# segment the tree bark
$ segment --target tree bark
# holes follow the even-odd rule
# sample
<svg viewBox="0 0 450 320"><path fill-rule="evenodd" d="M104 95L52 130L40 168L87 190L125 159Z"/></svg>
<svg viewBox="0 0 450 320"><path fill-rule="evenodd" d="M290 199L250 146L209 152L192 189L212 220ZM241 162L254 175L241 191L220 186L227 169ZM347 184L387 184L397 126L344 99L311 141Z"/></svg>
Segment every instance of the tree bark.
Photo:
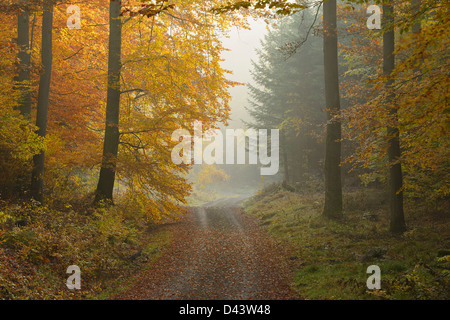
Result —
<svg viewBox="0 0 450 320"><path fill-rule="evenodd" d="M326 106L328 115L325 158L325 203L323 215L330 218L340 218L342 215L342 193L341 170L341 121L334 116L339 116L340 110L340 97L339 86L338 63L338 48L337 23L336 0L328 0L323 3L324 44L324 61L325 83Z"/></svg>
<svg viewBox="0 0 450 320"><path fill-rule="evenodd" d="M388 93L386 103L389 107L389 111L395 123L386 129L389 139L388 154L390 169L390 232L400 234L406 231L406 227L404 218L403 203L403 184L402 169L400 161L401 155L399 132L397 125L398 114L395 104L395 94L393 86L395 82L391 78L386 84L386 89ZM383 37L383 71L385 76L390 76L395 68L395 58L394 54L395 46L394 13L394 9L392 4L389 2L383 5L383 18L385 31Z"/></svg>
<svg viewBox="0 0 450 320"><path fill-rule="evenodd" d="M107 97L106 118L104 144L102 165L96 192L95 203L102 201L113 201L113 193L117 163L119 140L119 122L120 100L121 49L122 23L120 16L121 8L121 0L110 0L110 26L109 47L108 70L108 86Z"/></svg>
<svg viewBox="0 0 450 320"><path fill-rule="evenodd" d="M289 169L288 157L288 153L287 148L288 148L285 135L284 133L281 133L281 140L283 151L282 149L283 154L283 158L284 176L284 182L287 184L289 184L290 180Z"/></svg>
<svg viewBox="0 0 450 320"><path fill-rule="evenodd" d="M29 25L30 27L29 10L24 6L22 7L18 15L18 31L17 44L19 49L18 56L18 74L16 78L18 85L17 89L20 91L20 95L18 103L18 108L20 112L25 118L30 119L31 109L31 93L29 89L31 56L29 51L30 49L30 38ZM23 5L23 1L19 4Z"/></svg>
<svg viewBox="0 0 450 320"><path fill-rule="evenodd" d="M39 136L44 137L46 136L47 126L47 121L52 65L52 39L53 17L53 0L45 0L43 7L42 38L41 61L42 59L42 71L40 77L38 97L36 125L39 128L37 132ZM32 173L31 190L31 194L34 199L42 203L43 201L43 188L45 153L43 149L41 152L33 157L33 161L34 165Z"/></svg>
<svg viewBox="0 0 450 320"><path fill-rule="evenodd" d="M412 9L415 13L419 13L421 5L421 0L412 0L411 4L412 8ZM414 32L412 33L416 33L416 34L421 32L421 24L420 22L416 22L413 27L412 31Z"/></svg>
<svg viewBox="0 0 450 320"><path fill-rule="evenodd" d="M420 12L421 4L421 0L412 0L411 4L413 12L418 14ZM420 20L413 25L412 32L416 35L420 34L422 30L422 26ZM419 66L415 68L415 72L420 74L420 66ZM423 78L420 76L418 76L418 79L419 81ZM423 62L421 61L415 61L418 62Z"/></svg>

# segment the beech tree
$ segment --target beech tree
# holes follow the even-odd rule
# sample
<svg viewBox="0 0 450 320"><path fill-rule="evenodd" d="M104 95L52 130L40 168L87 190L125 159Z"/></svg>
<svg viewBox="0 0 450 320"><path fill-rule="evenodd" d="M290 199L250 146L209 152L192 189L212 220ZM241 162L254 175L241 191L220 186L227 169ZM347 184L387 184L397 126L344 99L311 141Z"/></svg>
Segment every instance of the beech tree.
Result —
<svg viewBox="0 0 450 320"><path fill-rule="evenodd" d="M392 1L386 2L383 31L368 30L361 21L363 17L358 10L342 10L343 18L354 23L347 23L348 33L361 35L343 48L343 56L350 68L344 80L343 86L346 98L351 101L350 107L345 110L346 138L356 142L357 147L354 154L346 160L365 168L366 172L363 176L365 183L376 182L381 183L389 182L389 198L391 218L390 230L395 233L402 233L405 229L404 209L402 204L405 196L409 203L421 199L435 206L449 195L448 180L448 152L447 125L449 116L445 109L448 104L448 77L441 72L448 69L449 20L446 3L433 0L421 0L406 4ZM395 12L395 17L390 15L390 12ZM393 52L399 57L396 61Z"/></svg>
<svg viewBox="0 0 450 320"><path fill-rule="evenodd" d="M42 42L41 53L42 69L40 77L37 107L36 125L38 128L38 135L45 138L47 131L47 122L50 88L52 65L52 59L53 55L52 50L53 14L53 0L45 0L43 4ZM45 151L41 150L39 154L35 155L33 159L34 164L32 173L31 190L32 197L39 202L43 201L44 168L45 158Z"/></svg>
<svg viewBox="0 0 450 320"><path fill-rule="evenodd" d="M142 15L148 18L158 14L173 7L173 5L166 5L167 0L156 1L156 4L152 3L141 3L139 9L134 10L127 7L122 10L122 1L118 0L110 0L110 14L109 23L110 27L108 57L108 83L104 142L103 151L103 158L96 193L95 204L103 200L109 201L113 201L113 191L116 178L117 160L120 138L119 126L121 87L121 74L122 64L121 60L122 50L122 14L128 12L130 15L129 19L136 15Z"/></svg>
<svg viewBox="0 0 450 320"><path fill-rule="evenodd" d="M28 4L23 0L19 2L20 9L17 17L18 22L17 25L17 43L19 51L18 54L18 77L17 75L18 89L20 92L18 108L23 116L30 119L31 109L31 92L29 88L30 82L31 55L30 50L30 16Z"/></svg>
<svg viewBox="0 0 450 320"><path fill-rule="evenodd" d="M33 98L40 98L38 116L40 130L33 125L25 125L18 108L19 92L16 81L18 48L14 40L0 43L2 55L0 65L2 84L0 113L3 132L0 136L0 147L2 151L0 181L6 181L5 195L14 192L20 172L33 176L33 187L37 186L35 199L43 199L43 162L36 161L37 167L30 159L37 154L34 160L43 160L45 151L45 194L50 195L49 201L79 197L72 189L94 190L100 184L96 201L109 200L114 185L121 188L121 200L140 206L147 217L156 220L166 215L179 213L192 189L186 175L191 166L173 164L170 150L178 143L171 140L171 134L178 129L194 130L191 125L195 120L202 121L205 131L216 128L219 122L226 123L229 116L230 87L238 84L227 79L227 72L220 64L221 54L225 50L219 36L229 27L237 25L242 20L224 15L214 15L203 1L146 2L148 6L142 7L140 1L127 1L116 14L122 22L121 47L117 40L109 47L108 37L118 33L109 28L109 14L111 3L97 0L79 4L82 10L81 29L66 28L68 3L54 2L53 43L52 52L51 85L48 102L48 120L44 114L43 103L45 83L44 77L50 74L48 58L31 65L31 92ZM17 5L6 8L10 14L1 13L2 26L0 30L3 39L16 39ZM120 48L122 56L116 55L114 76L108 77L108 57L110 49ZM33 54L42 54L51 48L48 37L42 41L35 41ZM33 23L37 34L48 29L48 13L43 23ZM108 148L117 148L117 157L102 148L106 144ZM107 112L109 127L105 143L105 121ZM99 182L95 168L100 168L102 178ZM40 132L40 137L34 137L34 131ZM153 12L168 11L155 16ZM101 182L109 179L107 187Z"/></svg>
<svg viewBox="0 0 450 320"><path fill-rule="evenodd" d="M108 82L104 146L103 149L103 158L96 194L95 203L104 200L108 200L112 201L113 197L113 191L115 179L116 165L119 143L119 120L121 87L120 89L121 64L122 31L121 8L121 0L110 0L110 17L109 23L110 27L108 59Z"/></svg>
<svg viewBox="0 0 450 320"><path fill-rule="evenodd" d="M388 153L390 168L390 231L394 233L403 233L406 229L403 207L403 178L401 160L400 137L399 130L397 126L398 120L397 108L395 100L394 80L390 77L395 68L395 57L394 53L395 49L394 11L393 4L389 1L383 4L383 19L385 31L383 35L383 73L390 78L386 84L387 97L386 98L386 104L389 106L390 114L393 120L393 125L388 127L387 132L389 140Z"/></svg>
<svg viewBox="0 0 450 320"><path fill-rule="evenodd" d="M325 202L323 215L330 218L338 218L342 216L342 201L341 162L341 138L340 101L340 95L338 65L338 47L337 24L337 11L336 0L326 0L323 4L324 59L325 87L326 106L328 115L326 139L325 168Z"/></svg>

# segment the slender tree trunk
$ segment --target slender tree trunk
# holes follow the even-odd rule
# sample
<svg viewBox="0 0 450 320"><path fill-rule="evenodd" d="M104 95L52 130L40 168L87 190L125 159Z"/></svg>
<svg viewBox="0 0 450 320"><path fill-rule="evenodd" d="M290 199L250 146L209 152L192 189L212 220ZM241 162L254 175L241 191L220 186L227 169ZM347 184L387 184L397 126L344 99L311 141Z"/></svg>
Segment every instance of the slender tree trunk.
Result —
<svg viewBox="0 0 450 320"><path fill-rule="evenodd" d="M36 22L36 13L34 13L33 17L33 21L31 27L30 44L30 64L31 62L31 50L33 50L34 38L34 33Z"/></svg>
<svg viewBox="0 0 450 320"><path fill-rule="evenodd" d="M325 170L325 203L323 215L330 218L338 218L342 216L342 193L341 170L340 166L341 160L341 123L339 119L335 119L334 116L338 116L340 112L340 97L339 86L338 63L338 48L336 0L326 0L323 4L324 40L324 61L325 83L326 105L328 112L327 134L326 139Z"/></svg>
<svg viewBox="0 0 450 320"><path fill-rule="evenodd" d="M284 182L287 184L289 184L290 180L289 170L288 157L288 153L287 148L288 148L285 135L284 133L281 133L281 140L283 151L283 157L284 175Z"/></svg>
<svg viewBox="0 0 450 320"><path fill-rule="evenodd" d="M31 109L31 93L29 89L30 73L30 63L31 59L30 50L30 35L29 28L30 24L28 7L24 6L22 7L18 15L18 33L17 42L19 50L18 55L18 73L16 80L18 83L18 89L20 93L18 108L23 116L30 119ZM24 0L19 3L24 5Z"/></svg>
<svg viewBox="0 0 450 320"><path fill-rule="evenodd" d="M29 121L31 120L31 92L29 87L30 83L31 46L30 41L30 24L29 9L24 0L20 0L19 4L21 7L17 17L17 40L18 50L17 74L15 78L15 90L17 90L18 94L17 108L23 117ZM24 195L23 193L29 188L30 178L29 173L23 172L18 175L16 182L16 189L18 194Z"/></svg>
<svg viewBox="0 0 450 320"><path fill-rule="evenodd" d="M121 1L117 0L110 0L110 25L109 48L108 73L108 83L105 132L102 165L96 193L95 203L104 200L113 202L113 191L115 180L119 140L119 121L120 99L120 85L121 63L121 52L122 22L120 17L121 7Z"/></svg>
<svg viewBox="0 0 450 320"><path fill-rule="evenodd" d="M395 105L395 94L393 86L394 84L391 78L386 84L386 88L388 95L386 102L390 109L390 113L393 118L395 123L388 128L387 132L390 139L389 141L388 154L390 166L390 231L393 233L403 233L406 229L403 207L403 184L402 169L400 161L401 155L399 132L397 125L397 109ZM395 33L393 25L394 21L394 9L391 3L383 4L383 17L385 32L383 36L383 71L385 75L390 76L395 67L395 58L394 54L395 44Z"/></svg>
<svg viewBox="0 0 450 320"><path fill-rule="evenodd" d="M53 0L45 0L43 8L42 37L42 47L41 51L42 67L43 69L40 76L39 90L38 94L37 113L36 124L38 128L38 135L42 137L46 137L47 125L47 120L50 88L52 64L52 39L53 17ZM39 154L34 156L33 161L34 165L32 173L31 190L32 197L36 200L42 203L43 201L43 188L45 153L43 149Z"/></svg>
<svg viewBox="0 0 450 320"><path fill-rule="evenodd" d="M412 11L416 13L419 13L421 6L421 0L412 0L411 4L412 8ZM417 35L421 33L422 29L421 23L419 22L417 22L413 25L412 32ZM418 66L415 70L416 73L421 71L420 68L420 66ZM421 76L419 76L418 78L419 82L421 80Z"/></svg>
<svg viewBox="0 0 450 320"><path fill-rule="evenodd" d="M418 13L420 10L421 4L421 0L412 0L411 4L412 6L412 10L416 13ZM421 24L422 23L418 22L414 24L412 31L415 33L420 33L421 31Z"/></svg>

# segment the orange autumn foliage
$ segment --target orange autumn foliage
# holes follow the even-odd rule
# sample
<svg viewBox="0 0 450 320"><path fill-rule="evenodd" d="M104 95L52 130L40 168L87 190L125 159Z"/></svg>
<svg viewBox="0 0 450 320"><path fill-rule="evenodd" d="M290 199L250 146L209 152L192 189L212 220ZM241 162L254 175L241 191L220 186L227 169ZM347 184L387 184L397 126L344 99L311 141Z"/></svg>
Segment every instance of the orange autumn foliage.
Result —
<svg viewBox="0 0 450 320"><path fill-rule="evenodd" d="M190 128L194 120L202 121L206 128L216 128L219 122L226 123L229 116L229 88L238 84L227 80L228 72L220 66L221 54L225 49L220 41L228 27L243 25L242 18L232 15L214 15L209 10L220 1L170 1L170 10L150 18L140 15L130 17L124 12L123 21L122 76L121 83L120 146L117 173L119 180L117 184L118 191L129 201L140 203L152 219L158 220L165 216L178 212L190 192L190 186L185 178L189 166L176 166L171 162L170 151L174 143L171 139L172 131L181 128ZM77 3L81 10L81 29L69 29L66 25L69 15L66 11L68 4L57 3L54 10L53 49L53 62L49 112L48 135L46 139L46 192L60 193L65 189L64 199L71 196L67 195L83 182L89 191L93 191L97 170L100 166L106 101L108 48L108 1L96 0ZM40 64L39 60L41 19L39 11L31 13L33 41L32 54L32 79L30 87L35 105ZM13 41L16 31L16 18L9 14L1 14L2 26L0 31ZM14 49L10 60L2 59L9 71L4 75L12 82L14 75ZM131 2L124 1L124 8L130 8ZM9 107L2 104L1 109L5 110Z"/></svg>
<svg viewBox="0 0 450 320"><path fill-rule="evenodd" d="M347 138L356 143L356 152L346 160L373 170L372 174L366 177L370 180L377 177L384 177L379 173L385 170L388 136L385 128L389 126L399 126L402 151L401 162L405 172L405 190L409 196L431 199L446 198L449 194L449 146L448 132L449 115L448 108L450 96L448 75L449 63L450 20L447 12L448 1L438 2L429 0L422 2L419 14L411 8L410 3L396 2L397 17L395 25L396 33L396 68L391 76L395 83L395 106L398 111L398 122L389 115L388 108L385 104L387 91L383 89L388 77L382 75L382 45L381 32L369 30L365 27L366 16L359 10L353 10L349 7L340 7L341 18L347 21L344 32L351 41L340 46L348 68L344 77L342 86L345 96L350 102L350 106L342 113L346 123ZM421 32L412 32L412 27L420 22Z"/></svg>

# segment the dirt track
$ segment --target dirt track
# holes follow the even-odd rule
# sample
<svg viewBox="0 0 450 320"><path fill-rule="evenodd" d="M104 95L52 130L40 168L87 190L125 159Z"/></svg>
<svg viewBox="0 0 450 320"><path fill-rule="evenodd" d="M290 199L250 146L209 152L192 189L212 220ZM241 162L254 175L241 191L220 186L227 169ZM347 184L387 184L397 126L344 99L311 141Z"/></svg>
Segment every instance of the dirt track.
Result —
<svg viewBox="0 0 450 320"><path fill-rule="evenodd" d="M179 222L169 226L174 235L174 240L172 245L151 269L143 274L140 281L116 299L212 299L217 300L232 299L302 299L290 289L288 282L292 279L289 273L287 260L284 255L285 250L268 237L266 233L260 229L256 220L244 214L238 207L239 199L218 201L202 207L192 208L191 212Z"/></svg>

